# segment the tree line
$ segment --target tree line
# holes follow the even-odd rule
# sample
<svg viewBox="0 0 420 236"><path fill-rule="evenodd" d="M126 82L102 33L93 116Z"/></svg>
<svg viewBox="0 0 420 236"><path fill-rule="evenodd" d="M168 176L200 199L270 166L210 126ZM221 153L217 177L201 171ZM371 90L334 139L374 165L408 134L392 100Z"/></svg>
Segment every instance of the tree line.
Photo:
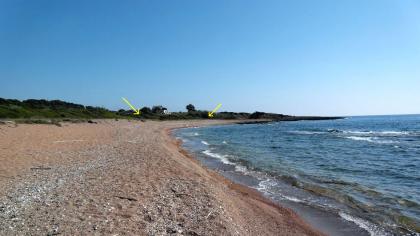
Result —
<svg viewBox="0 0 420 236"><path fill-rule="evenodd" d="M179 119L209 119L207 110L199 110L192 104L185 105L186 112L173 112L169 113L167 108L161 105L152 106L151 108L146 106L140 109L142 115L138 116L133 115L133 111L129 110L121 109L117 111L113 111L102 107L88 106L59 100L29 99L21 101L16 99L8 99L0 98L0 118L87 118L91 119L98 118L119 118L142 119L174 120ZM214 113L214 119L283 119L289 117L281 114L277 114L260 112L249 113L243 112L230 112L225 111Z"/></svg>

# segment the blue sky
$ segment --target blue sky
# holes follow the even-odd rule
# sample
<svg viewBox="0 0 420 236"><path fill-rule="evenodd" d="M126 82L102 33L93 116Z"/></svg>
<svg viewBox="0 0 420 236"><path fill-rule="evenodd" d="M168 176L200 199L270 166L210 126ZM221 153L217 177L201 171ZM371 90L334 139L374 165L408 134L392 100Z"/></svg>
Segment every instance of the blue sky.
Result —
<svg viewBox="0 0 420 236"><path fill-rule="evenodd" d="M202 109L212 109L219 103L223 104L221 110L240 111L262 111L301 115L352 115L420 113L420 2L416 0L388 0L274 1L233 1L229 0L189 1L168 0L164 1L42 1L0 0L0 97L21 99L34 98L59 99L89 105L103 106L111 109L126 108L120 97L125 97L138 107L161 104L173 111L184 110L186 104L191 103Z"/></svg>

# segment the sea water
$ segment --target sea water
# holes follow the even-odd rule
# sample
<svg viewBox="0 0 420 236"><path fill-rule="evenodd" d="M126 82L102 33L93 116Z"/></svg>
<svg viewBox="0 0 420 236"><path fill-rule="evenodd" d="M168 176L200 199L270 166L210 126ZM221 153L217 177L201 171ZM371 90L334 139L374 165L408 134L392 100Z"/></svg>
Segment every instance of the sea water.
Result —
<svg viewBox="0 0 420 236"><path fill-rule="evenodd" d="M259 190L266 196L304 214L309 208L338 216L334 221L332 217L323 217L327 222L317 221L321 214L317 213L308 214L308 220L325 226L329 221L344 225L326 233L348 235L355 234L386 235L417 235L420 228L420 115L404 115L400 116L375 116L353 117L338 120L279 122L262 124L226 125L197 128L180 129L175 132L176 136L184 141L183 146L190 151L207 166L236 181ZM351 224L357 225L362 231L350 230L346 233L344 229Z"/></svg>

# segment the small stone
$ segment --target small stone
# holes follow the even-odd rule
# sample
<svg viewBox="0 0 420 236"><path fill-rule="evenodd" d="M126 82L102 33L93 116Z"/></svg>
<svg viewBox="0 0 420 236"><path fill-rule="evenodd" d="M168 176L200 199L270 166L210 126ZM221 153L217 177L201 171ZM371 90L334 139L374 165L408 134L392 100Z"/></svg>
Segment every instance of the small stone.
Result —
<svg viewBox="0 0 420 236"><path fill-rule="evenodd" d="M171 234L178 232L174 229L169 227L167 227L166 232L169 233L173 233Z"/></svg>

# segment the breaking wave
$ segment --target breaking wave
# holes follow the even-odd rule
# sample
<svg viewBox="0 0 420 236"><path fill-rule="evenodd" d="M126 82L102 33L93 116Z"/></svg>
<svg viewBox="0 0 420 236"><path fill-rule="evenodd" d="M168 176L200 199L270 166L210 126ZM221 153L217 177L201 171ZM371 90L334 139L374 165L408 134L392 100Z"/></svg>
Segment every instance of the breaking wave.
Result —
<svg viewBox="0 0 420 236"><path fill-rule="evenodd" d="M204 151L202 153L211 157L219 159L219 160L223 162L222 163L230 165L234 165L235 164L227 159L227 155L223 155L211 152L210 150L206 150Z"/></svg>
<svg viewBox="0 0 420 236"><path fill-rule="evenodd" d="M373 137L357 136L348 136L346 138L358 141L365 141L373 143L383 144L387 144L398 143L398 141L386 140L382 140L377 137Z"/></svg>
<svg viewBox="0 0 420 236"><path fill-rule="evenodd" d="M369 232L370 235L373 236L384 236L391 235L379 227L365 220L361 219L357 217L352 216L343 212L339 212L339 216L344 219L351 222L355 223L355 224Z"/></svg>
<svg viewBox="0 0 420 236"><path fill-rule="evenodd" d="M405 131L342 131L342 133L348 134L363 135L367 135L384 136L401 136L415 134Z"/></svg>
<svg viewBox="0 0 420 236"><path fill-rule="evenodd" d="M206 150L202 152L202 153L208 156L219 159L222 163L227 165L231 165L235 167L235 171L240 172L245 174L249 173L248 168L239 164L232 162L227 158L228 156L229 155L224 155L216 153L211 152L211 150Z"/></svg>

